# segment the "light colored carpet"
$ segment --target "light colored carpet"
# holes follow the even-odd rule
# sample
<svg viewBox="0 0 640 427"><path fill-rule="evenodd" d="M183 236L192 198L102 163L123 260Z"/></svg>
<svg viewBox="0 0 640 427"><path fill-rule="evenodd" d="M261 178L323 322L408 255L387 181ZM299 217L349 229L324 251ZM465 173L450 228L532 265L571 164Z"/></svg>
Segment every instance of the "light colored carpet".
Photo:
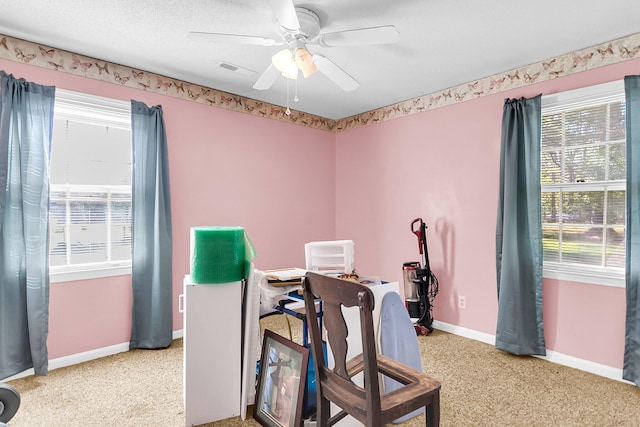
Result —
<svg viewBox="0 0 640 427"><path fill-rule="evenodd" d="M441 398L441 426L446 427L547 426L574 427L640 427L640 392L637 387L558 365L533 357L520 357L497 351L493 346L435 330L430 336L419 338L424 370L442 383ZM21 393L22 405L9 425L13 427L86 426L157 426L176 427L184 425L182 385L182 340L176 340L169 348L162 350L136 350L52 371L45 377L27 377L10 382ZM300 322L287 316L272 316L262 320L262 326L288 336L287 319L291 319L294 340L300 343ZM244 421L237 417L204 425L210 427L259 426L252 418ZM401 427L424 427L424 414L406 422Z"/></svg>

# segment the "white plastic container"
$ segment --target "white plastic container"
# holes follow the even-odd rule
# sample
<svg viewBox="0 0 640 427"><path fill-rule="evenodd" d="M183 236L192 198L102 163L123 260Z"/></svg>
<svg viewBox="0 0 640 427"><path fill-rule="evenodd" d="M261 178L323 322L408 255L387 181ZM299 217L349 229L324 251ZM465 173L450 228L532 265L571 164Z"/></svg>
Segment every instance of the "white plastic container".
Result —
<svg viewBox="0 0 640 427"><path fill-rule="evenodd" d="M326 241L310 242L305 244L306 270L327 274L341 274L345 273L350 274L354 272L354 242L351 240L339 240L335 241Z"/></svg>

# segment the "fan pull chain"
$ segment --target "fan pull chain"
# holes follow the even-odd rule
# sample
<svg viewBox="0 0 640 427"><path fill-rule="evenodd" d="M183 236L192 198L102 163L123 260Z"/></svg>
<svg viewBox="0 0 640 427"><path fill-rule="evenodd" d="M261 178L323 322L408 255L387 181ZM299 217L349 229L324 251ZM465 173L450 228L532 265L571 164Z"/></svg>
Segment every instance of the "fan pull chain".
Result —
<svg viewBox="0 0 640 427"><path fill-rule="evenodd" d="M298 94L298 80L296 77L295 82L295 95L293 99L295 103L299 101Z"/></svg>
<svg viewBox="0 0 640 427"><path fill-rule="evenodd" d="M285 113L288 117L291 113L291 111L289 107L289 79L286 79L286 108Z"/></svg>

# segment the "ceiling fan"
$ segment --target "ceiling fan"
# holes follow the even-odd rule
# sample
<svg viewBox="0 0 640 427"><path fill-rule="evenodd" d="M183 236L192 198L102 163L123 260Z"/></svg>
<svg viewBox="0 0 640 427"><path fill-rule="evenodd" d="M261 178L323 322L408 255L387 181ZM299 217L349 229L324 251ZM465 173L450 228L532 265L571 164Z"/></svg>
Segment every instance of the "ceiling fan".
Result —
<svg viewBox="0 0 640 427"><path fill-rule="evenodd" d="M345 91L355 90L360 84L344 70L323 55L310 53L307 49L307 45L318 45L323 47L354 46L376 44L389 44L398 42L399 34L395 27L391 25L355 29L329 33L321 33L319 19L316 13L304 7L296 7L291 0L269 0L281 30L283 40L251 35L230 34L190 31L189 38L198 41L232 43L265 46L287 45L287 47L273 55L271 63L254 84L254 89L261 90L269 89L281 75L295 80L301 72L305 78L319 71Z"/></svg>

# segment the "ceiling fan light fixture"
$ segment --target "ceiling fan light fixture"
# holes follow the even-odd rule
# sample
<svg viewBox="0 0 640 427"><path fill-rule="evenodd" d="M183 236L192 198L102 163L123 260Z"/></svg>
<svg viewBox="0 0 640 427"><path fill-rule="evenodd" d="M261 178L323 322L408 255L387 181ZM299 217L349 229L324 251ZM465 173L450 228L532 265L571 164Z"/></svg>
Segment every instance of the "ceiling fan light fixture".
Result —
<svg viewBox="0 0 640 427"><path fill-rule="evenodd" d="M312 55L304 48L298 48L295 52L295 62L297 66L302 72L304 79L312 75L317 72L317 68L313 61Z"/></svg>
<svg viewBox="0 0 640 427"><path fill-rule="evenodd" d="M297 67L294 66L282 71L282 75L287 78L289 79L296 80L299 72Z"/></svg>
<svg viewBox="0 0 640 427"><path fill-rule="evenodd" d="M282 46L286 48L272 56L272 62L260 76L252 87L257 90L265 90L271 88L281 75L289 79L297 79L300 72L305 78L314 74L318 71L346 92L358 89L359 83L338 65L322 55L312 54L306 49L307 45L319 45L323 47L355 46L398 43L399 39L399 32L393 25L359 28L328 33L321 33L320 19L317 13L305 7L295 5L293 0L268 0L282 32L277 40L261 36L192 31L188 33L191 40L210 41L224 43L237 43L264 46ZM230 63L224 63L221 68L237 72L250 72Z"/></svg>
<svg viewBox="0 0 640 427"><path fill-rule="evenodd" d="M287 48L282 50L278 52L272 56L272 63L278 71L280 71L284 77L291 79L297 79L298 73L298 68L294 59L291 50Z"/></svg>

